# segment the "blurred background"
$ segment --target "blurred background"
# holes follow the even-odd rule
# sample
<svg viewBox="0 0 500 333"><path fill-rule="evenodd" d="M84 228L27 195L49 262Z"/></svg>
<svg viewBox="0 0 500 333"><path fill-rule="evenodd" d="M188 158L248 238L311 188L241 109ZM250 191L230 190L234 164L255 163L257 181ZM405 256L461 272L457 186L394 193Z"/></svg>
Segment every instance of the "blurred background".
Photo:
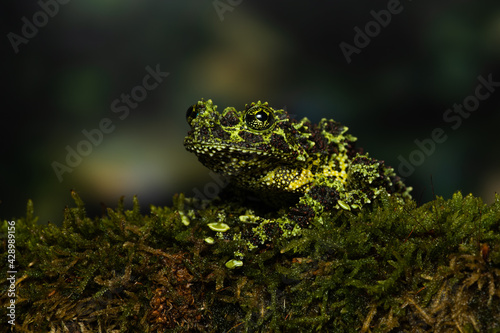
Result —
<svg viewBox="0 0 500 333"><path fill-rule="evenodd" d="M252 101L264 100L299 117L307 116L315 122L326 116L347 125L365 151L401 171L419 203L431 200L434 194L448 198L457 190L481 196L485 202L493 202L495 192L500 192L500 87L491 87L490 95L465 117L452 113L447 120L443 117L453 105L474 100L479 76L500 83L500 4L498 0L468 1L433 0L429 1L364 0L327 2L232 0L198 1L108 0L6 1L1 12L3 29L2 98L0 125L0 220L24 216L27 199L33 199L40 223L61 223L64 206L73 204L69 190L74 189L81 195L91 215L100 216L103 206L115 207L121 195L129 207L135 194L146 212L150 204L169 205L174 194L181 192L191 195L213 180L194 155L184 151L183 139L189 129L184 117L187 107L201 98L211 98L219 107L234 106L239 110ZM446 138L425 155L414 141L430 139L435 128L441 128ZM96 133L104 121L107 133L93 135L94 145L86 145L84 131ZM68 149L82 152L85 156L73 157L67 162ZM145 76L156 71L161 73L146 80L150 90L143 89ZM410 167L402 167L403 160L409 161Z"/></svg>

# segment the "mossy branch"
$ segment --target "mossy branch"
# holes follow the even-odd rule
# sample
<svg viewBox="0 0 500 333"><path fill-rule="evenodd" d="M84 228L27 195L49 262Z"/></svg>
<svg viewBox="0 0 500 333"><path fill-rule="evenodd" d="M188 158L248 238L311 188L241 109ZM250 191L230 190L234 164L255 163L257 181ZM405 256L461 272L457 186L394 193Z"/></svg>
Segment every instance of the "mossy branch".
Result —
<svg viewBox="0 0 500 333"><path fill-rule="evenodd" d="M230 269L224 265L241 246L237 241L218 241L210 245L204 240L214 234L206 225L221 217L208 206L186 216L183 196L176 196L173 207L152 207L149 214L142 216L135 197L132 210L125 210L122 198L116 209L108 209L106 216L92 219L87 217L84 205L76 192L71 192L77 207L65 208L63 226L39 225L30 200L25 218L16 220L16 263L18 271L16 289L16 325L2 325L1 331L31 332L50 331L131 331L152 332L175 331L275 331L398 332L495 332L500 330L500 195L491 206L483 204L480 198L455 193L451 199L438 198L420 207L411 201L402 204L387 196L358 213L339 211L325 214L297 239L279 239L247 254L242 267ZM2 255L0 267L7 272L7 220L1 224ZM4 278L1 282L0 316L7 319L8 283Z"/></svg>

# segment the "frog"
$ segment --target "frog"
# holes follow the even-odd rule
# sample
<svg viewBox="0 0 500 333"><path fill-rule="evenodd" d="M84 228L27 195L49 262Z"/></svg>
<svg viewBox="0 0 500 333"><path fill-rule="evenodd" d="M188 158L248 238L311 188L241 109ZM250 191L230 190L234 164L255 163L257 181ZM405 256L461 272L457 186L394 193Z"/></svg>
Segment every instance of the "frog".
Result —
<svg viewBox="0 0 500 333"><path fill-rule="evenodd" d="M275 210L275 214L264 213L256 214L254 209L247 209L239 217L238 232L231 233L234 223L228 223L226 211L221 208L219 221L207 224L219 239L243 241L244 246L250 251L272 242L276 238L288 239L301 236L303 230L311 227L313 220L319 218L324 212L343 211L355 212L372 203L384 193L403 201L411 198L411 187L407 187L391 166L386 166L384 161L375 159L356 146L357 138L347 132L349 128L334 120L324 118L314 125L308 118L296 119L284 108L274 108L267 102L256 101L248 104L241 110L227 106L221 113L211 99L202 99L188 108L185 116L190 128L184 140L185 148L196 155L201 163L214 172L228 178L229 184L225 201L235 201L239 197L239 205L250 207L248 197L268 208L267 212ZM228 268L242 265L243 251L236 251L234 260L227 263ZM206 242L213 243L214 237L208 237Z"/></svg>

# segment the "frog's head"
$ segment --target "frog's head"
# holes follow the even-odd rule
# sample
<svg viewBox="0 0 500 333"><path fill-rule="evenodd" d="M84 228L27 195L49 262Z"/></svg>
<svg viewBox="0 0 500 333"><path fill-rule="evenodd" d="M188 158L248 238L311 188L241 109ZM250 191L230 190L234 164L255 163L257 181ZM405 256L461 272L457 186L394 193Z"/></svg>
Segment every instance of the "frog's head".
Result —
<svg viewBox="0 0 500 333"><path fill-rule="evenodd" d="M210 169L224 175L238 175L244 173L260 173L279 164L287 164L294 165L305 162L309 157L306 149L313 144L308 140L311 135L309 121L305 119L299 122L288 117L287 111L274 109L266 103L257 102L246 105L244 111L238 111L232 107L228 107L221 114L217 110L217 106L213 104L211 100L202 100L188 108L186 116L191 129L185 139L184 144L187 150L195 153L203 164Z"/></svg>

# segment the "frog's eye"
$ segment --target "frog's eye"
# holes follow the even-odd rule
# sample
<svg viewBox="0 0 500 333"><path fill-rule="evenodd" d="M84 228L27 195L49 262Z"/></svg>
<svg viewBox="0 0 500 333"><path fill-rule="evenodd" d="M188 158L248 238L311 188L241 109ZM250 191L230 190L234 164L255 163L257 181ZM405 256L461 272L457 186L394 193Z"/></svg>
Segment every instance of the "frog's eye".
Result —
<svg viewBox="0 0 500 333"><path fill-rule="evenodd" d="M199 104L194 104L188 108L186 112L186 116L187 122L191 125L193 120L195 119L204 108L198 105Z"/></svg>
<svg viewBox="0 0 500 333"><path fill-rule="evenodd" d="M245 120L248 127L254 130L265 130L270 128L274 123L274 115L271 109L263 106L255 106L248 109L245 116Z"/></svg>

